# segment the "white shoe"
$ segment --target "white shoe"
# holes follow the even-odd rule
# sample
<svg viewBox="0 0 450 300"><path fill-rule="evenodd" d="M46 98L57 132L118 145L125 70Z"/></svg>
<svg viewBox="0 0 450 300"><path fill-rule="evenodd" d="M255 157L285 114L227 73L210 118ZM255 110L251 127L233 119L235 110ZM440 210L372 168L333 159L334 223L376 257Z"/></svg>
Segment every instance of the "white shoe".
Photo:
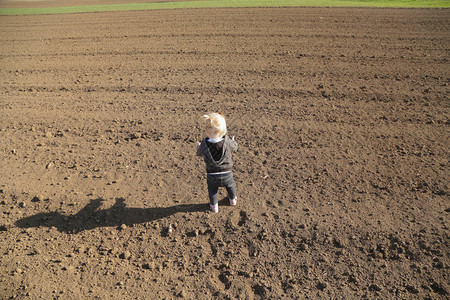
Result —
<svg viewBox="0 0 450 300"><path fill-rule="evenodd" d="M230 203L231 206L235 206L237 203L237 197L233 198L235 199L229 199Z"/></svg>
<svg viewBox="0 0 450 300"><path fill-rule="evenodd" d="M218 204L212 205L210 203L210 210L215 213L218 213L219 209Z"/></svg>

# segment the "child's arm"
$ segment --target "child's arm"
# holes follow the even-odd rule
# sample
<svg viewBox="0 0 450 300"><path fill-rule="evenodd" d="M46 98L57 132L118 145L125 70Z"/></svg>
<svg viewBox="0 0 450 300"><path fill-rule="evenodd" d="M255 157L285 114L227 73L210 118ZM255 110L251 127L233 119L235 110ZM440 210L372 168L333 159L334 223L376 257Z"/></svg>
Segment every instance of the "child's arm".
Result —
<svg viewBox="0 0 450 300"><path fill-rule="evenodd" d="M233 136L230 141L230 146L232 151L237 151L238 147L238 145L236 141L235 142L235 137Z"/></svg>
<svg viewBox="0 0 450 300"><path fill-rule="evenodd" d="M203 154L201 147L201 142L198 142L198 145L196 151L196 155L198 156L202 156Z"/></svg>

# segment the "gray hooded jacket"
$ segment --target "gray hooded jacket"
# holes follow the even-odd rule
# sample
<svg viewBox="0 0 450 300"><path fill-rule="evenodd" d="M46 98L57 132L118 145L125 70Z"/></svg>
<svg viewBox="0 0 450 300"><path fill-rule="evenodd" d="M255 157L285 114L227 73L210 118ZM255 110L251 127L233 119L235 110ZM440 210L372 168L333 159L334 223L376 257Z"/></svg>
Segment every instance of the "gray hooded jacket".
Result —
<svg viewBox="0 0 450 300"><path fill-rule="evenodd" d="M231 170L233 165L232 156L232 151L235 151L239 148L236 142L225 135L222 150L222 155L219 161L215 161L211 154L207 144L207 138L203 139L200 144L197 148L196 154L199 156L203 156L206 164L206 169L208 173L222 172Z"/></svg>

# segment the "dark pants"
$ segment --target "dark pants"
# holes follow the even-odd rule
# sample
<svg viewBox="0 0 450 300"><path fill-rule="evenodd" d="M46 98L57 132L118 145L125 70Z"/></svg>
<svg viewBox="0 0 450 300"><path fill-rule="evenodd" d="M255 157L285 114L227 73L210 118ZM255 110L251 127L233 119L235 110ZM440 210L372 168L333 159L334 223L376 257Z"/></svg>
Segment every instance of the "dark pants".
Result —
<svg viewBox="0 0 450 300"><path fill-rule="evenodd" d="M225 187L227 190L229 200L230 199L234 199L236 196L236 190L232 171L227 173L213 175L207 174L207 180L209 197L211 206L218 203L217 193L219 187Z"/></svg>

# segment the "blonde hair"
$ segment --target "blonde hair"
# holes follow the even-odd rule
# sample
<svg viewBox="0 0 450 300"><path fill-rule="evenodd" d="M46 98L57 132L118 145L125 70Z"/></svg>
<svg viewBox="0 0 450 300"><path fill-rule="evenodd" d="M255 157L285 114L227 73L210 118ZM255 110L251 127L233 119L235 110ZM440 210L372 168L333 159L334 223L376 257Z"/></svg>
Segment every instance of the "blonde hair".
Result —
<svg viewBox="0 0 450 300"><path fill-rule="evenodd" d="M209 137L211 138L224 136L227 132L226 123L225 119L222 113L218 112L220 113L211 113L203 116L205 123L205 130L212 128L215 135L214 137Z"/></svg>

